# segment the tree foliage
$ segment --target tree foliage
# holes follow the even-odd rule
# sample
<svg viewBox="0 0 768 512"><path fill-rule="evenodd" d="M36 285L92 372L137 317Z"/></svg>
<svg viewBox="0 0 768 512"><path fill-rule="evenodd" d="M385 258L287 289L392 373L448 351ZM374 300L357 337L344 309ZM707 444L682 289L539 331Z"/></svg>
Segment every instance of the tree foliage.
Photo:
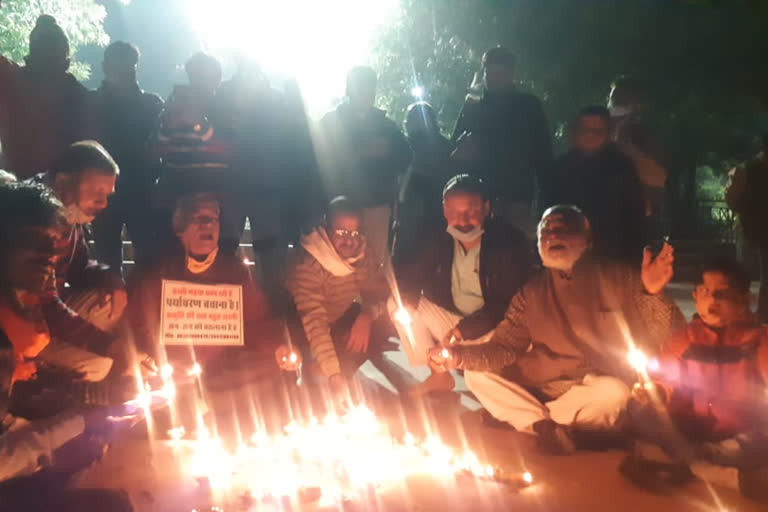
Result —
<svg viewBox="0 0 768 512"><path fill-rule="evenodd" d="M748 158L754 151L755 137L768 130L768 70L763 53L768 46L768 2L749 0L671 0L660 2L629 0L610 2L599 0L402 0L402 18L381 36L374 56L381 75L382 101L393 117L400 120L408 103L413 100L408 91L417 82L427 91L426 99L436 107L444 131L451 131L485 49L503 44L517 53L519 88L533 92L542 99L554 133L563 147L562 128L581 106L605 103L611 81L620 74L632 74L645 85L649 102L648 117L665 148L673 192L682 198L681 206L693 200L696 165L708 165L721 175L733 161Z"/></svg>
<svg viewBox="0 0 768 512"><path fill-rule="evenodd" d="M54 16L68 37L73 60L70 69L79 80L86 80L90 74L90 65L75 58L78 49L87 45L105 46L109 42L109 38L104 29L104 20L106 16L106 9L94 0L3 0L0 9L0 54L21 64L28 51L28 37L35 24L37 17L42 14L49 14Z"/></svg>

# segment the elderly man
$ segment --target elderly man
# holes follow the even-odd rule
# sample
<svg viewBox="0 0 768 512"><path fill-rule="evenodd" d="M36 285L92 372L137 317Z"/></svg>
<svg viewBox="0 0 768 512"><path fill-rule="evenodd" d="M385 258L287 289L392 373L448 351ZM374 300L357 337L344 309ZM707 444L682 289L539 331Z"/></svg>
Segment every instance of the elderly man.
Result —
<svg viewBox="0 0 768 512"><path fill-rule="evenodd" d="M81 141L73 144L61 155L51 170L35 177L34 181L42 183L52 189L59 200L63 203L66 222L63 228L63 235L57 243L57 261L55 271L56 291L69 307L94 326L104 331L109 331L116 325L126 307L127 297L119 272L115 272L91 259L85 236L84 226L90 223L107 208L109 198L114 192L119 170L118 166L102 146L94 141Z"/></svg>
<svg viewBox="0 0 768 512"><path fill-rule="evenodd" d="M495 328L502 319L512 297L526 281L533 271L532 252L524 233L498 219L490 218L490 198L482 180L462 173L449 180L443 190L443 213L447 227L446 231L427 239L421 251L409 261L398 262L400 291L407 308L411 310L410 323L408 317L398 319L395 301L390 301L390 309L394 314L401 341L412 365L426 365L427 351L437 343L452 344L467 341L487 341ZM449 373L438 373L433 375L413 392L453 389L453 379Z"/></svg>
<svg viewBox="0 0 768 512"><path fill-rule="evenodd" d="M629 265L599 263L590 257L590 229L586 217L574 206L557 206L546 211L538 227L538 248L545 270L522 288L512 300L504 318L489 342L482 344L430 349L430 362L436 369L464 368L467 385L495 418L508 423L518 430L538 433L542 448L553 453L570 453L575 449L572 428L590 431L610 430L615 427L630 395L630 385L636 377L627 361L628 350L635 346L654 352L673 329L685 322L677 306L660 294L672 275L673 250L667 244L655 259L646 248L641 272Z"/></svg>
<svg viewBox="0 0 768 512"><path fill-rule="evenodd" d="M335 399L343 399L347 390L347 381L365 361L370 359L380 370L384 368L382 353L386 349L388 337L395 332L387 316L385 306L389 290L382 268L371 254L362 231L362 211L345 198L341 197L332 201L328 208L324 225L316 228L301 239L302 251L297 262L289 272L287 286L294 300L312 355L317 362L321 373L326 377Z"/></svg>
<svg viewBox="0 0 768 512"><path fill-rule="evenodd" d="M220 209L218 196L210 193L201 193L182 197L177 201L172 222L178 243L161 256L152 266L138 269L129 286L131 300L128 313L137 347L162 361L166 357L171 361L189 363L190 350L186 347L165 347L165 355L160 354L161 292L163 280L172 280L211 285L220 284L241 285L243 294L244 341L247 354L254 355L259 363L263 362L266 370L276 369L273 361L282 330L272 319L269 306L262 292L254 283L247 267L238 257L231 253L219 250L220 222ZM196 345L194 352L195 360L206 366L206 371L210 373L216 368L224 368L228 364L243 359L244 353L240 347L228 347Z"/></svg>

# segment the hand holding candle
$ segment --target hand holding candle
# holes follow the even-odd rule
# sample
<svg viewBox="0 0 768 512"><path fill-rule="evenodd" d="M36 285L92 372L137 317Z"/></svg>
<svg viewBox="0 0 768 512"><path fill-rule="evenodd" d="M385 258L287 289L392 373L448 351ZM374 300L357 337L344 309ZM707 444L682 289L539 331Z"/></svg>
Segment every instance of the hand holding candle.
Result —
<svg viewBox="0 0 768 512"><path fill-rule="evenodd" d="M452 349L441 347L432 347L428 353L428 360L430 368L438 372L446 372L456 368L456 361Z"/></svg>
<svg viewBox="0 0 768 512"><path fill-rule="evenodd" d="M297 371L302 363L302 358L300 353L287 345L280 345L275 352L275 357L279 368L284 371Z"/></svg>

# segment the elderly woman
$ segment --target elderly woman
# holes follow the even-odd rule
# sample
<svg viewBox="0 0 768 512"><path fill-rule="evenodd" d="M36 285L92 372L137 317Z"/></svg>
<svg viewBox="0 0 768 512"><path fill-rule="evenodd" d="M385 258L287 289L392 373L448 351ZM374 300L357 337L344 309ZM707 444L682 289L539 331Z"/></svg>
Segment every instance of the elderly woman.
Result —
<svg viewBox="0 0 768 512"><path fill-rule="evenodd" d="M170 362L192 364L191 356L208 370L218 367L229 368L234 362L248 360L243 353L254 356L269 371L276 369L274 353L284 349L278 346L282 331L280 324L271 317L270 308L263 293L254 283L247 267L235 254L219 252L220 216L219 200L215 194L204 193L183 197L177 202L173 215L173 228L179 243L171 246L153 265L138 270L129 284L130 303L129 319L137 349L145 351L161 362L167 357ZM186 346L167 346L163 357L159 339L161 312L162 280L171 280L213 285L242 285L245 348L195 345L193 350Z"/></svg>

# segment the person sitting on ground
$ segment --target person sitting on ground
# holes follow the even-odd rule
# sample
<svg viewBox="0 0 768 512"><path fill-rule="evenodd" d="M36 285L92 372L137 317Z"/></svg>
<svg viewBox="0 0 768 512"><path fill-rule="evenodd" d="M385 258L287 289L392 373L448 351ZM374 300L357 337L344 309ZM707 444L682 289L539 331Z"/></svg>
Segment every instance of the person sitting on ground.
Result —
<svg viewBox="0 0 768 512"><path fill-rule="evenodd" d="M120 395L120 386L113 386L113 379L108 379L114 360L104 355L109 353L112 336L96 328L71 312L51 289L62 226L66 225L63 207L48 189L38 184L14 183L0 186L0 338L7 339L13 348L16 359L16 378L19 382L15 389L23 395L41 397L41 402L18 401L29 416L42 417L53 414L67 403L105 403ZM56 393L44 394L52 388Z"/></svg>
<svg viewBox="0 0 768 512"><path fill-rule="evenodd" d="M398 281L403 301L411 311L411 331L414 339L409 339L408 329L394 318L403 346L411 364L415 366L427 364L427 351L437 343L449 344L490 339L494 329L502 319L511 299L533 272L533 259L528 240L520 230L499 219L489 218L490 208L489 195L482 180L466 174L461 174L449 179L443 190L443 212L448 228L426 239L421 251L413 255L411 261L398 262ZM425 383L414 391L452 390L454 383L450 373L438 373L432 375ZM396 305L394 300L390 300L390 311L394 312Z"/></svg>
<svg viewBox="0 0 768 512"><path fill-rule="evenodd" d="M750 310L750 281L748 273L735 261L723 260L702 267L693 295L697 311L691 322L668 339L658 358L658 367L651 367L650 374L654 386L649 389L636 384L629 408L631 424L639 439L632 454L623 463L622 472L638 484L651 488L668 483L670 474L691 477L689 466L697 460L739 468L741 489L744 494L757 499L768 501L765 485L768 474L765 461L768 454L768 413L765 408L765 398L768 387L768 331ZM643 455L650 444L661 447L667 456L661 461Z"/></svg>
<svg viewBox="0 0 768 512"><path fill-rule="evenodd" d="M33 181L48 186L63 204L66 223L63 229L63 235L58 242L55 275L56 291L68 306L84 319L103 331L109 331L117 324L126 306L127 296L119 273L91 259L84 228L106 209L109 198L114 191L119 168L103 147L95 141L81 141L73 144L61 155L52 169L35 177Z"/></svg>
<svg viewBox="0 0 768 512"><path fill-rule="evenodd" d="M554 167L543 179L541 198L543 209L559 204L572 204L579 207L589 218L593 234L593 253L602 257L638 263L646 240L646 222L643 187L636 173L632 160L622 152L618 146L610 141L610 118L607 108L600 106L593 106L582 109L571 126L570 135L571 150L556 161Z"/></svg>
<svg viewBox="0 0 768 512"><path fill-rule="evenodd" d="M629 398L633 372L627 361L628 346L633 343L651 353L660 346L672 330L685 321L675 304L663 296L662 291L672 276L673 249L667 244L655 258L646 248L641 269L625 264L602 263L593 259L590 252L591 234L588 220L577 207L557 206L545 211L538 228L538 248L545 270L528 282L512 299L504 317L488 343L430 349L430 362L436 370L463 369L467 385L491 415L520 431L539 434L539 442L544 450L558 454L572 453L576 447L572 431L577 428L591 433L614 430Z"/></svg>
<svg viewBox="0 0 768 512"><path fill-rule="evenodd" d="M30 481L27 477L40 476L41 471L50 468L57 471L76 470L79 464L86 464L93 461L92 454L103 454L104 441L91 438L94 433L100 438L111 431L110 410L102 408L83 413L71 409L52 417L28 422L9 414L10 392L15 382L27 372L29 363L18 360L15 348L8 339L7 333L0 331L0 509L39 512L54 510L65 512L74 512L85 510L100 512L129 512L133 510L129 497L124 491L101 489L72 489L54 484L49 480ZM24 268L24 279L31 278L34 282L45 278L45 265L37 265L37 270ZM71 461L58 449L77 442L79 461ZM15 331L12 336L17 337L20 333ZM92 446L98 449L88 450Z"/></svg>
<svg viewBox="0 0 768 512"><path fill-rule="evenodd" d="M274 357L281 366L285 348L279 345L283 327L271 316L270 307L263 293L255 284L245 263L234 254L219 250L220 212L218 196L209 192L185 196L178 200L173 215L173 225L177 242L151 265L136 270L129 283L129 302L128 317L133 337L139 351L144 351L160 363L169 362L190 365L197 361L206 368L206 374L213 375L218 368L229 372L231 366L249 361L250 370L254 371L255 365L263 363L265 370L270 371L275 367ZM188 346L163 346L159 338L161 322L161 293L163 280L170 280L212 285L223 284L242 286L245 352L241 347L227 347L199 344L191 352ZM243 358L247 355L254 355L255 359Z"/></svg>
<svg viewBox="0 0 768 512"><path fill-rule="evenodd" d="M326 214L325 223L301 238L301 251L296 262L288 268L287 287L293 298L312 355L322 375L326 377L337 406L343 404L347 397L348 381L365 361L369 360L381 370L385 368L383 353L388 348L388 338L396 333L386 313L386 301L390 292L382 267L371 254L362 231L362 214L359 208L347 198L339 197L330 202Z"/></svg>

